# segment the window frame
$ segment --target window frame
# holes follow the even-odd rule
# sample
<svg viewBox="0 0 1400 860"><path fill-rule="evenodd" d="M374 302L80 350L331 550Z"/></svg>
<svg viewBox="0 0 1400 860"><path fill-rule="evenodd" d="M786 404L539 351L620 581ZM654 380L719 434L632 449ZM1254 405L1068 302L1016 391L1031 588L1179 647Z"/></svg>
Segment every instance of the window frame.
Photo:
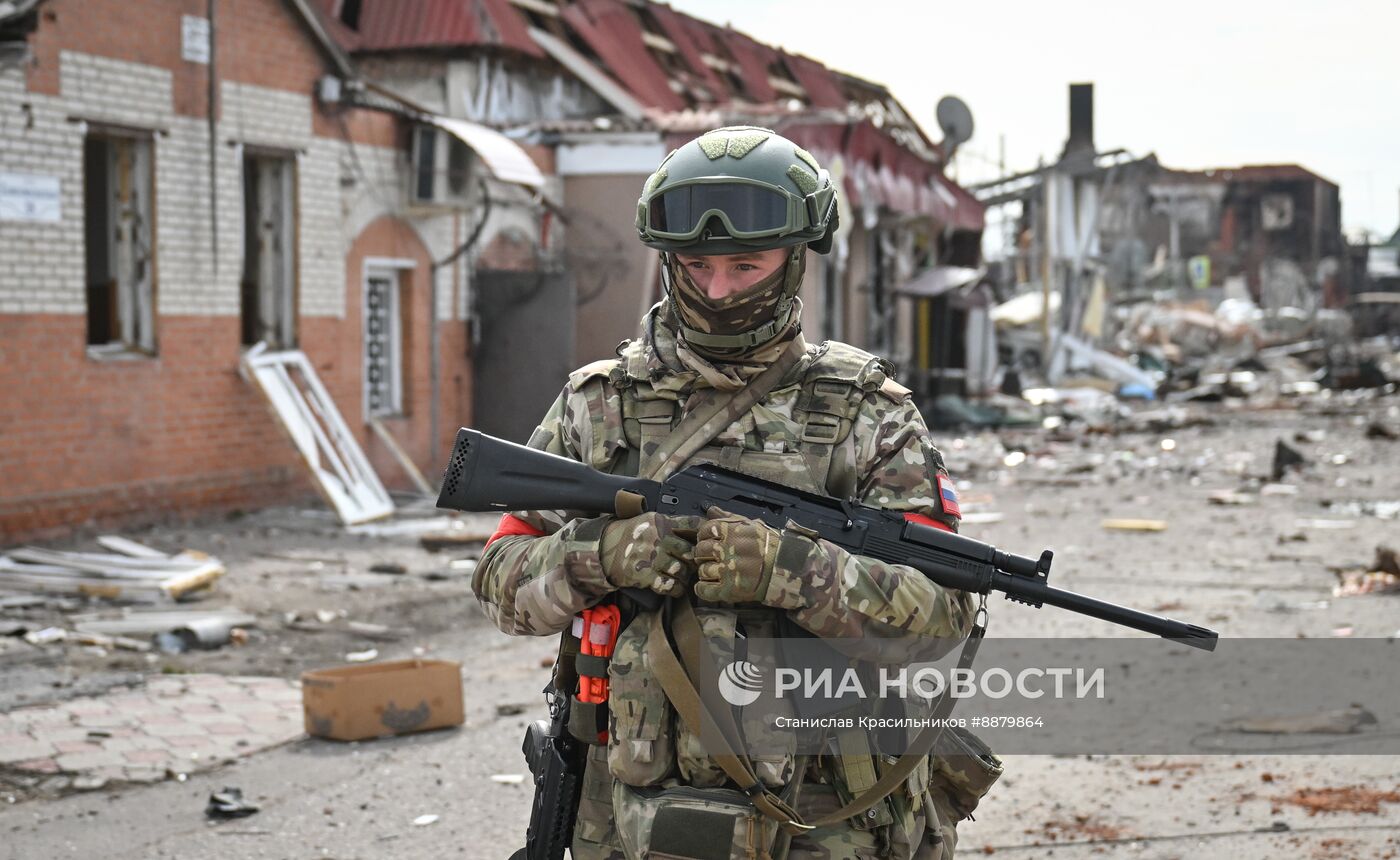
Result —
<svg viewBox="0 0 1400 860"><path fill-rule="evenodd" d="M167 133L161 129L136 127L102 122L78 120L83 125L82 138L83 151L81 176L83 224L82 231L86 314L89 320L85 341L85 352L88 358L98 360L146 359L159 357L159 222L157 188L158 166L157 136ZM126 325L116 309L109 312L115 317L114 338L104 343L91 342L92 288L92 250L89 246L91 189L88 166L88 144L95 139L104 140L104 159L110 161L113 141L124 141L145 150L146 178L142 186L146 194L146 252L145 299L141 302L139 285L132 313L144 315L144 330L139 321L133 324L139 333L129 342L125 336ZM116 249L112 238L113 208L108 208L104 233L107 237L106 253L109 259L106 265L110 271L114 265L110 260ZM112 207L111 172L104 168L107 186L101 193L105 204ZM110 301L120 308L119 285L115 285Z"/></svg>

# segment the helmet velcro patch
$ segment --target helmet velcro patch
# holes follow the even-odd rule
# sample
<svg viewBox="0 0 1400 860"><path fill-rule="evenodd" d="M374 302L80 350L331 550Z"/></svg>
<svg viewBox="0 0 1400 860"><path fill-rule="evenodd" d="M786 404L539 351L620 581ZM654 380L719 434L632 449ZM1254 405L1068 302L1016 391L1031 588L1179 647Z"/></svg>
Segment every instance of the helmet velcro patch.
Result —
<svg viewBox="0 0 1400 860"><path fill-rule="evenodd" d="M650 176L646 182L643 191L644 194L648 194L661 185L665 180L667 176L667 172L664 166L663 166Z"/></svg>
<svg viewBox="0 0 1400 860"><path fill-rule="evenodd" d="M812 168L814 172L820 172L820 166L814 157L807 151L800 147L794 147L795 153L799 158Z"/></svg>
<svg viewBox="0 0 1400 860"><path fill-rule="evenodd" d="M697 142L701 150L711 161L723 156L726 152L729 142L727 135L721 133L713 132L700 137Z"/></svg>
<svg viewBox="0 0 1400 860"><path fill-rule="evenodd" d="M741 159L771 136L771 133L754 130L738 134L730 135L728 143L727 154L737 159Z"/></svg>
<svg viewBox="0 0 1400 860"><path fill-rule="evenodd" d="M811 194L818 190L819 186L817 180L801 167L795 164L790 166L786 172L788 177L796 184L803 194Z"/></svg>

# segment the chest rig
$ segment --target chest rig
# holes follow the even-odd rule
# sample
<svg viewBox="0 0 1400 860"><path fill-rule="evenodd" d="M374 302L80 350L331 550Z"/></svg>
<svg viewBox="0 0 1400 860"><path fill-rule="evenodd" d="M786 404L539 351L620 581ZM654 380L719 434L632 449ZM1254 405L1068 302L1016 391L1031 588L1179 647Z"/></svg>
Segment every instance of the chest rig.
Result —
<svg viewBox="0 0 1400 860"><path fill-rule="evenodd" d="M897 404L909 391L893 381L891 366L882 359L840 342L828 342L810 349L799 370L691 458L690 463L709 463L797 488L839 498L852 498L856 493L861 459L852 430L865 398L876 393ZM621 456L608 458L608 471L628 475L647 474L656 462L652 454L665 444L685 411L691 392L668 376L654 377L648 365L645 345L641 340L623 343L619 359L596 362L576 372L570 379L577 390L594 378L606 378L606 387L616 393L621 437L604 446Z"/></svg>
<svg viewBox="0 0 1400 860"><path fill-rule="evenodd" d="M747 413L689 459L688 463L711 463L799 489L840 498L855 498L867 453L860 450L854 426L868 397L899 404L910 392L892 379L892 367L884 360L844 343L828 342L810 349L798 368ZM595 362L570 375L572 389L586 394L590 407L591 436L585 454L598 469L621 475L649 474L659 460L653 454L663 447L686 412L694 393L671 374L653 375L644 340L623 343L618 358ZM699 748L697 740L666 716L671 710L658 684L650 680L642 645L642 625L629 625L619 642L614 664L638 671L618 689L628 704L611 717L614 749L593 767L591 783L600 783L609 767L619 783L643 787L675 775L694 787L718 787L726 776ZM863 730L841 730L820 781L828 783L842 804L867 791L877 782L879 770ZM707 640L723 656L732 653L738 629L760 641L778 635L776 613L768 609L737 610L716 608L700 613ZM928 781L926 764L910 777L906 790L873 808L852 825L861 829L878 829L901 821L910 827ZM776 786L804 776L792 772L792 757L753 761L763 782ZM580 825L601 842L612 829L604 822L620 808L603 802L591 817L580 809Z"/></svg>

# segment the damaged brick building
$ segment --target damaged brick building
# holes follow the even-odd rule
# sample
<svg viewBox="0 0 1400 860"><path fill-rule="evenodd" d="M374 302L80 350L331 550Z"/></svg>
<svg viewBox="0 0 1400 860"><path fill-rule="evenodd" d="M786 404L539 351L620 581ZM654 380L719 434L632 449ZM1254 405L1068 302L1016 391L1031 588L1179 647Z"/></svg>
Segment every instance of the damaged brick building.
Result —
<svg viewBox="0 0 1400 860"><path fill-rule="evenodd" d="M119 523L305 499L310 493L305 464L238 367L250 350L300 350L321 377L350 434L389 489L410 488L409 464L432 476L459 424L519 439L526 434L571 367L609 354L657 297L656 259L636 241L631 221L642 182L669 149L711 127L750 123L776 128L813 152L844 189L837 252L811 266L803 288L805 325L814 340L833 336L891 356L917 391L929 363L929 299L901 292L935 271L978 267L983 207L943 174L946 148L926 135L885 87L656 4L634 0L414 0L246 0L237 4L205 0L23 0L0 6L0 383L12 393L0 425L0 532L7 538L52 533L83 523Z"/></svg>

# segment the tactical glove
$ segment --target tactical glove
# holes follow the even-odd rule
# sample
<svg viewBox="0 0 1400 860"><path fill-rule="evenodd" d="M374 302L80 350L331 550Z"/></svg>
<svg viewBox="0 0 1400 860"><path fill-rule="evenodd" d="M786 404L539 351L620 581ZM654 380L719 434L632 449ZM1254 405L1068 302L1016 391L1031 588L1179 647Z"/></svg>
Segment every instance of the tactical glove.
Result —
<svg viewBox="0 0 1400 860"><path fill-rule="evenodd" d="M695 586L695 595L710 602L728 604L751 603L766 603L782 536L780 532L761 522L732 514L712 506L707 512L708 519L701 524L694 552L699 578Z"/></svg>
<svg viewBox="0 0 1400 860"><path fill-rule="evenodd" d="M682 594L694 578L695 568L693 553L699 517L667 517L650 511L632 518L612 521L604 528L599 545L599 553L606 579L616 588L643 588L667 596Z"/></svg>

